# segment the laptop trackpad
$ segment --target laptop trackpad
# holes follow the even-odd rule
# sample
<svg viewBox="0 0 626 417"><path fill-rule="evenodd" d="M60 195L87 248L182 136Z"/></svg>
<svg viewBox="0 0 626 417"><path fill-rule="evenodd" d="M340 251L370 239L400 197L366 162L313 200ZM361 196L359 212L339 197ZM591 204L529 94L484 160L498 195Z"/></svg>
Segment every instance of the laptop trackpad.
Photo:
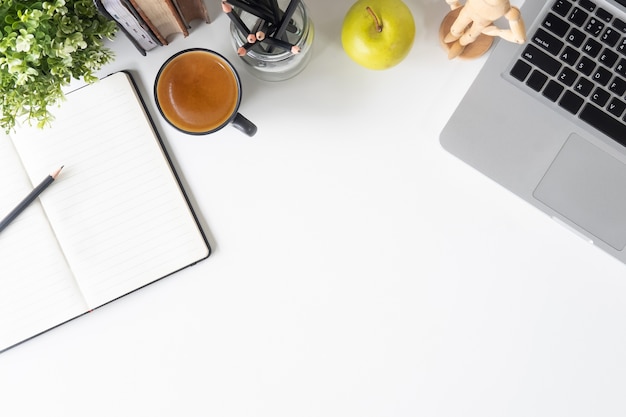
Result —
<svg viewBox="0 0 626 417"><path fill-rule="evenodd" d="M576 134L572 133L535 190L533 195L539 200L574 223L614 248L621 251L626 245L626 165Z"/></svg>

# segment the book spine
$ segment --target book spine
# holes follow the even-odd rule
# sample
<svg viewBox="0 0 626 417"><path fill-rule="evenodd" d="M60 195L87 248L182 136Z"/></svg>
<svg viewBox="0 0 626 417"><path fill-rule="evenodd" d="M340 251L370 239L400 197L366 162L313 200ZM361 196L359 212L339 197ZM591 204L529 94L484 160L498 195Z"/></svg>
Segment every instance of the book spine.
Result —
<svg viewBox="0 0 626 417"><path fill-rule="evenodd" d="M126 0L97 0L102 7L99 11L107 13L110 18L116 22L121 29L127 36L138 48L143 50L143 55L148 51L162 44L152 32L146 24L130 5Z"/></svg>
<svg viewBox="0 0 626 417"><path fill-rule="evenodd" d="M106 9L103 5L100 0L93 0L95 6L100 14L104 16L108 19L114 21L120 30L128 37L131 42L142 55L146 56L147 52L141 45L134 36L131 35L124 25L112 16Z"/></svg>
<svg viewBox="0 0 626 417"><path fill-rule="evenodd" d="M174 34L181 33L186 37L189 33L187 28L184 22L172 1L173 0L130 0L133 6L149 24L155 33L157 33L163 43L167 45L167 39Z"/></svg>
<svg viewBox="0 0 626 417"><path fill-rule="evenodd" d="M189 33L186 25L173 2L173 0L165 0L171 14L177 22L178 26L185 37L189 35Z"/></svg>
<svg viewBox="0 0 626 417"><path fill-rule="evenodd" d="M172 0L179 14L185 23L187 27L191 27L191 22L200 19L206 23L210 23L210 18L206 7L203 0Z"/></svg>
<svg viewBox="0 0 626 417"><path fill-rule="evenodd" d="M129 6L133 8L154 34L162 45L168 45L169 43L166 38L154 24L147 15L137 2L136 0L126 0L129 2Z"/></svg>
<svg viewBox="0 0 626 417"><path fill-rule="evenodd" d="M150 37L158 46L162 46L163 44L157 35L155 34L147 23L135 9L129 0L114 0L120 2L122 6L131 13L134 18L138 23Z"/></svg>

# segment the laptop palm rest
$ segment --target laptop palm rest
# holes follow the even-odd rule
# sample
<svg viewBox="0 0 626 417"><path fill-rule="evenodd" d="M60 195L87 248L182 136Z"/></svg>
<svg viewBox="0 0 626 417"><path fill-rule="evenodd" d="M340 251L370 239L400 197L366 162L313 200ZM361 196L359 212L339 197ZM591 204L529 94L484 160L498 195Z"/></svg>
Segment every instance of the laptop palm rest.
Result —
<svg viewBox="0 0 626 417"><path fill-rule="evenodd" d="M533 193L534 197L591 234L617 250L622 250L626 245L626 165L615 158L576 134L571 134Z"/></svg>

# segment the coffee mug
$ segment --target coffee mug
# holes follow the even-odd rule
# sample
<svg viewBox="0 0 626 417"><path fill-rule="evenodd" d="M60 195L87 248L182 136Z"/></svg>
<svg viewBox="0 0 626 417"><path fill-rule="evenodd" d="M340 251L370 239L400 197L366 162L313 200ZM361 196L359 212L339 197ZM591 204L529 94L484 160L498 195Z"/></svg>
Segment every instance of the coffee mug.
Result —
<svg viewBox="0 0 626 417"><path fill-rule="evenodd" d="M250 137L257 132L257 126L238 112L242 95L240 78L231 63L219 53L204 48L193 48L178 52L168 59L159 70L154 85L154 96L158 109L167 122L177 129L188 134L201 135L215 132L230 124Z"/></svg>

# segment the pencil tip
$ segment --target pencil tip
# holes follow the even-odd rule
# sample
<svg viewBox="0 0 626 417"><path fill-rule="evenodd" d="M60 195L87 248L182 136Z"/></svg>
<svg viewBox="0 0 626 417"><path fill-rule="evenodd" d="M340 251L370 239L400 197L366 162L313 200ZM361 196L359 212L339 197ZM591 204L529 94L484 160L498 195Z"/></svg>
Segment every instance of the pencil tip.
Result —
<svg viewBox="0 0 626 417"><path fill-rule="evenodd" d="M63 165L58 169L51 175L53 179L56 179L61 171L64 167L64 165Z"/></svg>

